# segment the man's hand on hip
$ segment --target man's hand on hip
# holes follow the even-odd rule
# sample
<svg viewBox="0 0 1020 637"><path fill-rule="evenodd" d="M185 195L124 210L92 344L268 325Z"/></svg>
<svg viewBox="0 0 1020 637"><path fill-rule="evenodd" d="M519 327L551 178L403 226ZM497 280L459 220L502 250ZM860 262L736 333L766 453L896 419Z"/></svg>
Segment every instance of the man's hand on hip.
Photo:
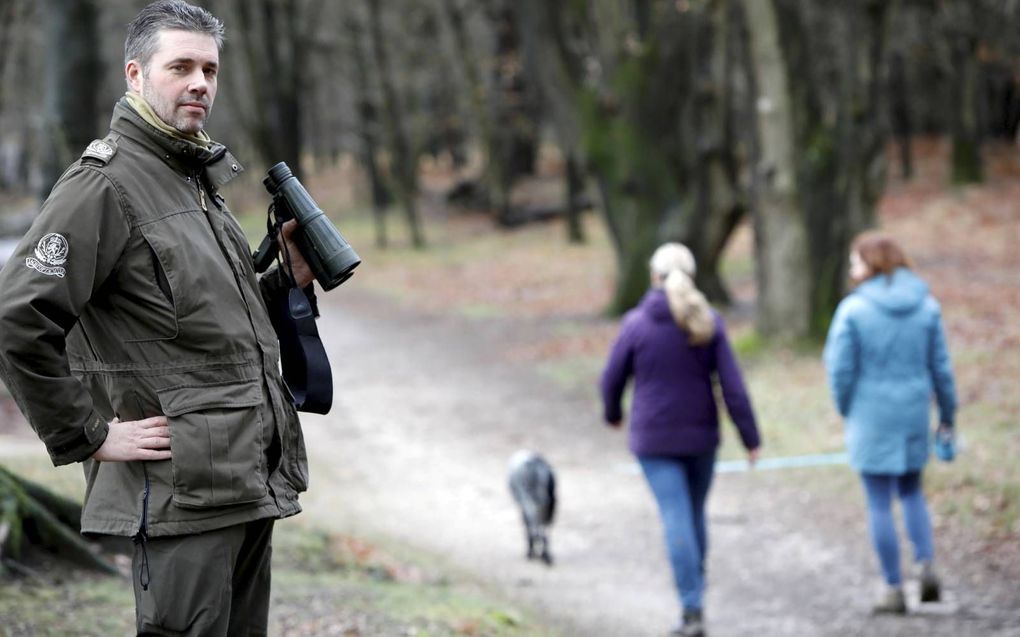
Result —
<svg viewBox="0 0 1020 637"><path fill-rule="evenodd" d="M108 435L101 447L92 455L93 459L105 462L118 461L165 460L171 458L169 428L165 416L159 416L140 420L122 422L115 418L109 425Z"/></svg>

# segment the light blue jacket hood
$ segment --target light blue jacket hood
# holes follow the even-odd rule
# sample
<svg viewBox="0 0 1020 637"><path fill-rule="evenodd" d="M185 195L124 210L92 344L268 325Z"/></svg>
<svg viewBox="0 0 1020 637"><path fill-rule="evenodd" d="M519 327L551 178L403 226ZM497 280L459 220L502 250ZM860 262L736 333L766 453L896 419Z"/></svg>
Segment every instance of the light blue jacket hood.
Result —
<svg viewBox="0 0 1020 637"><path fill-rule="evenodd" d="M855 292L873 303L886 312L893 314L908 314L914 312L925 300L929 293L929 287L925 282L907 268L900 267L890 275L877 275L860 284Z"/></svg>

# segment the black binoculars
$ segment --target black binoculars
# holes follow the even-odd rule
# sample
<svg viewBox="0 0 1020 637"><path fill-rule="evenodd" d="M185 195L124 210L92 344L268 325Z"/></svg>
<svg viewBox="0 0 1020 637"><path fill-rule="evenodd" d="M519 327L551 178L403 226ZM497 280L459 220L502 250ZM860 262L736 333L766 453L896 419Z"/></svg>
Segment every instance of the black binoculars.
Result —
<svg viewBox="0 0 1020 637"><path fill-rule="evenodd" d="M280 162L270 168L263 182L273 199L273 209L278 224L271 228L252 257L256 272L265 272L276 258L279 248L277 237L279 226L291 219L297 219L298 228L293 237L300 251L324 291L331 291L352 276L355 268L361 263L361 259L319 207L285 162Z"/></svg>

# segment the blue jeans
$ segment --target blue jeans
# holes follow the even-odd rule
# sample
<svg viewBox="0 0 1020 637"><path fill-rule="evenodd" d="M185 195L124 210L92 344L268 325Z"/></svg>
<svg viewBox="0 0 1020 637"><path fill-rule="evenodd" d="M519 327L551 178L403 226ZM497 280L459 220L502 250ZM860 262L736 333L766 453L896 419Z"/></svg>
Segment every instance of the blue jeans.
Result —
<svg viewBox="0 0 1020 637"><path fill-rule="evenodd" d="M902 581L900 569L899 547L892 509L893 494L899 494L906 529L914 548L915 562L930 562L933 557L933 544L931 523L922 489L920 470L900 475L861 474L868 502L869 530L874 547L878 555L886 582L892 586L899 586Z"/></svg>
<svg viewBox="0 0 1020 637"><path fill-rule="evenodd" d="M663 525L666 545L682 607L686 610L700 610L703 605L704 583L704 569L708 548L705 506L713 475L715 451L703 455L676 457L639 456L638 460L651 490L657 501Z"/></svg>

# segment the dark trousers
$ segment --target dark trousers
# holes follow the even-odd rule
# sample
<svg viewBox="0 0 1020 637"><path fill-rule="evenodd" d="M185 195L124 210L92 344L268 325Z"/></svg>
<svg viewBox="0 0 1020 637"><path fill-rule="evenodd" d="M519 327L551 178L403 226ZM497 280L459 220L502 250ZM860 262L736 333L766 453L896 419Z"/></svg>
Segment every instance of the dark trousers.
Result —
<svg viewBox="0 0 1020 637"><path fill-rule="evenodd" d="M264 519L199 534L151 538L135 547L133 562L133 581L136 605L136 619L138 635L206 637L267 636L270 589L271 543L274 519ZM148 580L146 589L141 583Z"/></svg>

